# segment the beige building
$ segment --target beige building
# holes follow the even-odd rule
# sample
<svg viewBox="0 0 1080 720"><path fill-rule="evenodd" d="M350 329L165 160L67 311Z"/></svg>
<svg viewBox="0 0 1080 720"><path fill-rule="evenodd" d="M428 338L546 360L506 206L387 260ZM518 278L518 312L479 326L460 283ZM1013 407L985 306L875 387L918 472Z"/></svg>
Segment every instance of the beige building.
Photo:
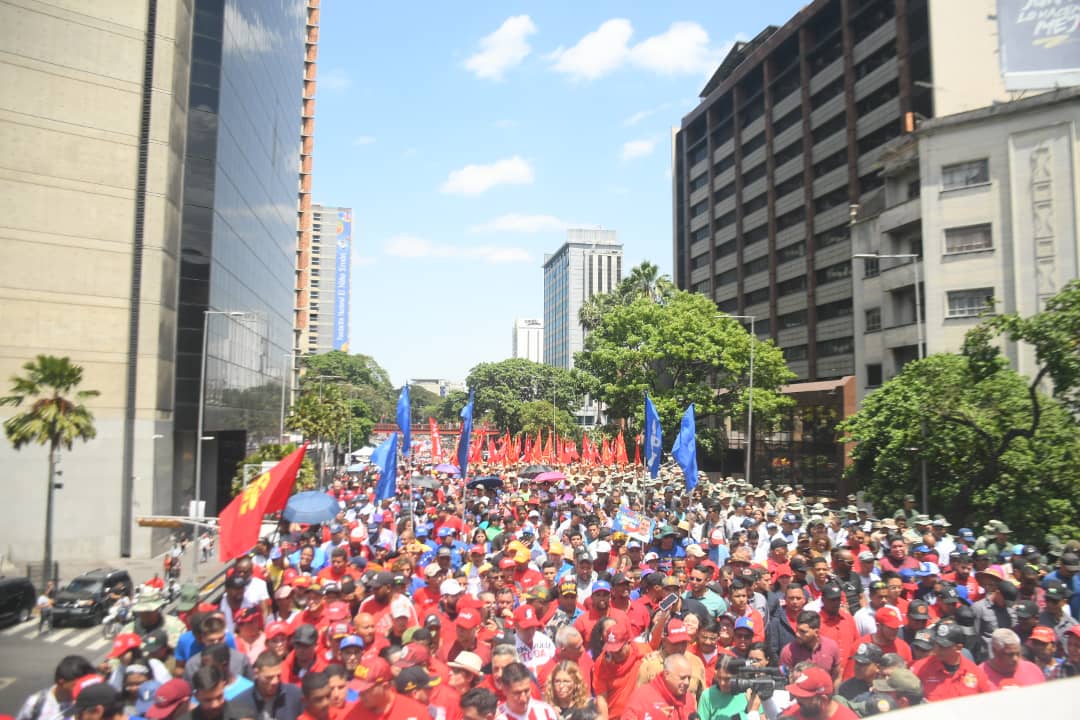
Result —
<svg viewBox="0 0 1080 720"><path fill-rule="evenodd" d="M165 535L138 528L133 519L150 514L186 514L194 493L196 426L205 347L206 362L202 494L211 515L227 496L234 460L265 435L276 436L284 354L291 352L296 272L297 192L306 28L314 21L303 0L208 3L184 0L13 0L0 5L0 198L2 263L0 267L0 374L3 384L36 354L64 355L85 369L84 387L102 393L89 404L96 417L97 439L61 454L63 488L56 491L54 544L58 561L112 558L160 551ZM19 564L42 559L46 488L46 451L38 446L15 452L5 440L0 447L11 511L0 525L0 557Z"/></svg>
<svg viewBox="0 0 1080 720"><path fill-rule="evenodd" d="M891 145L883 160L884 191L859 208L853 232L856 253L919 254L925 259L916 263L897 259L864 260L855 295L859 390L860 395L896 374L905 362L917 356L914 281L916 271L923 280L920 299L924 308L927 353L959 351L965 334L992 305L996 310L1031 315L1080 272L1080 88L1056 91L923 122L917 132ZM1035 359L1030 349L1007 344L1005 353L1022 373L1033 374Z"/></svg>

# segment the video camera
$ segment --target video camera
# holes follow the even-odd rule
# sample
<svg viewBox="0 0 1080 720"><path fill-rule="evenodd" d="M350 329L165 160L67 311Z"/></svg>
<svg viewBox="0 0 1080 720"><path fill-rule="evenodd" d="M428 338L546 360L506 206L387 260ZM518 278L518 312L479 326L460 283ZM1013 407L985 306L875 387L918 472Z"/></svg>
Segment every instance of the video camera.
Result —
<svg viewBox="0 0 1080 720"><path fill-rule="evenodd" d="M756 666L746 660L738 660L728 664L728 671L734 674L731 683L731 691L733 695L750 690L763 700L769 699L778 687L783 687L786 683L786 674L779 668Z"/></svg>

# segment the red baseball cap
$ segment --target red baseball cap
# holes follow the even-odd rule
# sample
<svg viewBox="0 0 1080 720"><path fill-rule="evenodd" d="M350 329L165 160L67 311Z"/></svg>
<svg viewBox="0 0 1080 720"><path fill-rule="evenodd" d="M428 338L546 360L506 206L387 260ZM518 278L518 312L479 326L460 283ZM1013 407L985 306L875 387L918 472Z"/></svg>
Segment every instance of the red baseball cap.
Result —
<svg viewBox="0 0 1080 720"><path fill-rule="evenodd" d="M1080 638L1080 624L1074 625L1069 627L1065 632L1066 635L1071 635Z"/></svg>
<svg viewBox="0 0 1080 720"><path fill-rule="evenodd" d="M421 643L409 643L404 646L400 655L394 663L394 668L403 669L408 667L419 666L427 667L430 661L430 652L428 648Z"/></svg>
<svg viewBox="0 0 1080 720"><path fill-rule="evenodd" d="M142 641L140 636L135 633L123 633L115 637L112 649L107 656L109 658L118 658L126 652L141 647Z"/></svg>
<svg viewBox="0 0 1080 720"><path fill-rule="evenodd" d="M878 609L875 614L875 619L878 624L895 629L899 629L903 624L902 618L899 610L894 607L886 605Z"/></svg>
<svg viewBox="0 0 1080 720"><path fill-rule="evenodd" d="M351 619L351 610L347 603L338 601L330 604L326 609L326 620L331 623Z"/></svg>
<svg viewBox="0 0 1080 720"><path fill-rule="evenodd" d="M1046 643L1056 643L1056 635L1052 628L1040 625L1033 628L1030 634L1030 639Z"/></svg>
<svg viewBox="0 0 1080 720"><path fill-rule="evenodd" d="M624 622L619 621L609 629L605 639L605 643L603 648L605 652L616 652L620 650L629 642L631 637L629 625Z"/></svg>
<svg viewBox="0 0 1080 720"><path fill-rule="evenodd" d="M512 569L516 567L516 563L512 557L507 556L502 558L499 563L499 569Z"/></svg>
<svg viewBox="0 0 1080 720"><path fill-rule="evenodd" d="M518 607L513 614L514 627L521 629L534 628L540 627L543 625L537 617L534 608L530 605L526 604Z"/></svg>
<svg viewBox="0 0 1080 720"><path fill-rule="evenodd" d="M471 547L470 552L472 554L479 554L483 555L486 554L486 550L485 546L477 544Z"/></svg>
<svg viewBox="0 0 1080 720"><path fill-rule="evenodd" d="M192 693L192 689L188 682L180 678L175 678L160 685L155 692L153 698L153 705L142 715L151 720L162 720L170 716L178 706L190 700Z"/></svg>
<svg viewBox="0 0 1080 720"><path fill-rule="evenodd" d="M381 657L377 657L358 665L354 673L355 677L354 686L359 692L365 692L378 685L391 682L393 676L391 667L387 661Z"/></svg>
<svg viewBox="0 0 1080 720"><path fill-rule="evenodd" d="M96 674L89 674L77 678L72 684L72 699L77 700L79 694L85 689L90 686L104 682L103 676Z"/></svg>
<svg viewBox="0 0 1080 720"><path fill-rule="evenodd" d="M666 639L670 642L674 643L685 642L689 642L690 638L689 634L684 624L681 620L673 620L668 623Z"/></svg>
<svg viewBox="0 0 1080 720"><path fill-rule="evenodd" d="M786 690L793 696L797 698L807 698L832 694L833 685L832 678L823 668L813 666L805 669L795 676L792 683L786 686Z"/></svg>
<svg viewBox="0 0 1080 720"><path fill-rule="evenodd" d="M268 639L280 635L291 636L291 629L288 623L278 621L268 624L265 630L265 637Z"/></svg>
<svg viewBox="0 0 1080 720"><path fill-rule="evenodd" d="M455 622L457 626L464 629L470 629L478 627L481 623L481 618L479 612L473 608L466 608L459 611Z"/></svg>

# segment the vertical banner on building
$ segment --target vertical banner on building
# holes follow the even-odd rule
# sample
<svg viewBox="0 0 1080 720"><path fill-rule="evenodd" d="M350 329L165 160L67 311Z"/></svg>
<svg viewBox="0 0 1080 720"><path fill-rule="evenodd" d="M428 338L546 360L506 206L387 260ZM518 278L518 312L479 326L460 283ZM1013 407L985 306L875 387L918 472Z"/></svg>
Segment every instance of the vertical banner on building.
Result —
<svg viewBox="0 0 1080 720"><path fill-rule="evenodd" d="M1039 89L1065 86L1080 85L1080 0L997 0L997 14L1001 70L1006 90Z"/></svg>
<svg viewBox="0 0 1080 720"><path fill-rule="evenodd" d="M349 288L351 277L351 209L338 210L335 234L336 249L333 345L334 350L348 352L349 302Z"/></svg>

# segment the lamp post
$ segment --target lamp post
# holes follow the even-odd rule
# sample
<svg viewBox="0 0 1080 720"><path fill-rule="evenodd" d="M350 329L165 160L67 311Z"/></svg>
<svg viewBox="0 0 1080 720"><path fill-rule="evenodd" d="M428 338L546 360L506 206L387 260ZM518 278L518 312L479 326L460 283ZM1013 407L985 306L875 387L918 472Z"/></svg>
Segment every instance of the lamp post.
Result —
<svg viewBox="0 0 1080 720"><path fill-rule="evenodd" d="M925 342L925 332L923 319L920 284L921 280L919 267L921 256L915 253L882 254L878 253L860 253L852 255L852 259L883 259L910 260L914 274L914 286L917 344L917 359L924 359L926 355ZM921 503L923 513L929 513L928 500L928 486L927 467L925 455L926 435L925 419L921 424L921 432L923 440L920 456L921 484Z"/></svg>
<svg viewBox="0 0 1080 720"><path fill-rule="evenodd" d="M292 376L293 372L292 363L295 355L291 352L281 354L284 359L280 408L279 427L279 442L284 442L285 434L286 389L288 387L291 391L292 385Z"/></svg>
<svg viewBox="0 0 1080 720"><path fill-rule="evenodd" d="M203 517L201 488L202 470L202 445L204 441L213 437L204 437L203 432L206 378L207 370L208 328L210 315L220 315L230 317L251 317L253 313L237 311L223 311L203 310L204 315L201 357L201 368L199 388L195 456L195 464L194 511L199 514L200 521ZM199 542L199 533L196 531L196 540L194 550L193 568L196 580L198 580L200 555Z"/></svg>
<svg viewBox="0 0 1080 720"><path fill-rule="evenodd" d="M319 445L319 485L320 491L324 486L325 454L325 449L323 445L321 434L317 436L317 441ZM321 381L329 379L344 380L345 376L331 375L318 375L315 379L319 381L319 400L321 405L323 397L323 384Z"/></svg>
<svg viewBox="0 0 1080 720"><path fill-rule="evenodd" d="M744 473L746 482L750 482L752 466L752 456L753 446L752 435L754 372L755 350L756 340L755 327L756 315L737 315L721 314L717 316L750 321L750 329L749 378L748 382L749 388L747 425L745 451L746 455Z"/></svg>

